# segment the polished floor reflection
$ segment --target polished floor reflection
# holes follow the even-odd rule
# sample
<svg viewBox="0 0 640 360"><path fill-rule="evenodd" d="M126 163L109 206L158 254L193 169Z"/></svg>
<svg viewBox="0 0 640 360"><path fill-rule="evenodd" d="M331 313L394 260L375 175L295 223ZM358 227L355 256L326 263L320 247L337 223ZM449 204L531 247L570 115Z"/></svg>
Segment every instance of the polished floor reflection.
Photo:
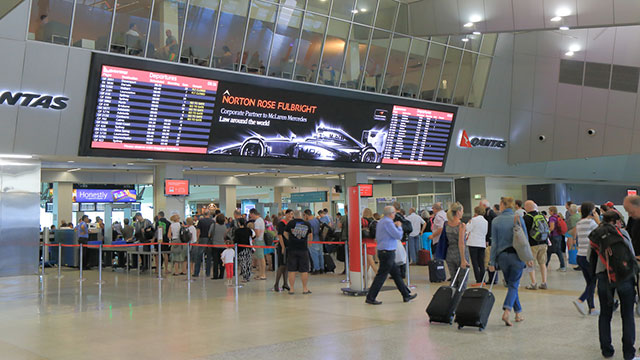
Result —
<svg viewBox="0 0 640 360"><path fill-rule="evenodd" d="M311 295L276 293L269 290L273 283L273 272L267 281L254 281L239 289L227 288L221 280L200 279L189 284L184 277L167 276L163 281L151 276L104 271L104 285L97 285L97 271L86 271L84 282L78 282L78 271L63 268L61 280L54 269L47 269L46 277L31 276L0 278L0 359L353 359L600 359L597 337L597 317L581 317L570 302L581 293L584 283L580 272L550 272L549 290L520 290L526 321L507 329L500 320L500 307L506 291L501 284L494 289L497 299L488 327L483 333L473 329L458 330L455 326L429 325L425 313L426 306L437 286L426 282L427 267L412 267L412 279L419 297L413 302L405 304L397 291L382 292L379 297L385 304L376 307L363 304L365 299L345 296L340 293L342 275L312 275L310 283ZM617 314L612 327L616 358L622 358L620 340L620 320Z"/></svg>

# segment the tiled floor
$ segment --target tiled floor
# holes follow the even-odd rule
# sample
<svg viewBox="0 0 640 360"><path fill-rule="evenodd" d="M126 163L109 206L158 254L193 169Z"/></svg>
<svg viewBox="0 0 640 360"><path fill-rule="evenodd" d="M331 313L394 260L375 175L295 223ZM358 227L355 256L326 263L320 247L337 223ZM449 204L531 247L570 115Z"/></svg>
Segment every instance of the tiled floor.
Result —
<svg viewBox="0 0 640 360"><path fill-rule="evenodd" d="M226 288L222 281L201 278L190 284L183 277L168 277L161 281L151 276L105 271L103 287L96 285L97 271L84 272L87 279L80 287L77 270L64 269L62 279L56 279L56 269L48 269L43 281L37 276L0 278L0 359L280 359L600 359L597 331L597 317L581 317L570 302L580 294L584 284L581 273L570 270L567 274L551 270L549 290L520 290L526 321L507 329L500 320L505 290L500 284L494 290L497 297L488 328L483 332L468 328L459 331L455 326L428 324L425 308L438 285L430 285L426 280L427 268L412 266L412 277L419 298L405 305L397 291L382 292L379 298L385 304L376 307L364 304L364 299L341 295L341 275L312 276L310 283L311 295L278 293L268 290L273 284L273 272L267 281L253 281L241 289ZM616 313L613 337L617 358L622 358L620 348L620 319Z"/></svg>

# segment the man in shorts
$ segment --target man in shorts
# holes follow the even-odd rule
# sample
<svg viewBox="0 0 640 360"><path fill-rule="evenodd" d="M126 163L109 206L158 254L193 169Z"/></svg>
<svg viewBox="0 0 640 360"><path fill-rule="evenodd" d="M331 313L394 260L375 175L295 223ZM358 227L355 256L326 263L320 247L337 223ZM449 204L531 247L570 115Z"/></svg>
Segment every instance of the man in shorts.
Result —
<svg viewBox="0 0 640 360"><path fill-rule="evenodd" d="M534 219L538 214L537 204L531 200L527 200L524 205L524 207L526 214L523 218L527 228L527 233L529 237L529 241L534 259L535 259L540 267L541 277L541 285L536 285L535 266L524 271L529 271L529 273L531 284L525 288L530 290L543 289L547 289L547 258L548 238L549 234L545 237L536 237L536 233L537 229L535 229Z"/></svg>
<svg viewBox="0 0 640 360"><path fill-rule="evenodd" d="M264 233L266 228L264 218L263 220L256 208L252 208L249 213L250 220L254 221L254 225L255 237L254 245L259 246L265 246ZM255 277L256 280L266 280L266 263L264 255L264 248L256 248L254 254L257 261L258 272L258 276Z"/></svg>
<svg viewBox="0 0 640 360"><path fill-rule="evenodd" d="M289 294L295 294L294 288L296 273L300 272L303 288L303 294L311 294L307 286L310 266L308 245L313 236L310 223L302 219L302 212L296 209L293 220L289 221L285 229L284 236L287 246L287 264L290 289Z"/></svg>

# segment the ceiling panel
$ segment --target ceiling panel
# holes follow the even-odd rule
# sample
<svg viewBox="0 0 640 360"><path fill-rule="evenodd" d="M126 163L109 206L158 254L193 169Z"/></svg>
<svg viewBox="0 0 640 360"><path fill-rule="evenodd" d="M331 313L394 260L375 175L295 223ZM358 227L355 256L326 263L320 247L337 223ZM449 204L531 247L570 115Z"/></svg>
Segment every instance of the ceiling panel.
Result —
<svg viewBox="0 0 640 360"><path fill-rule="evenodd" d="M640 18L640 1L636 0L614 0L614 16L615 24L623 24L638 23Z"/></svg>
<svg viewBox="0 0 640 360"><path fill-rule="evenodd" d="M605 125L603 124L587 122L582 121L580 124L578 138L578 146L577 157L597 157L602 156L604 137L604 133ZM597 132L592 136L587 133L588 129L593 129Z"/></svg>
<svg viewBox="0 0 640 360"><path fill-rule="evenodd" d="M557 116L556 117L553 130L554 134L561 134L561 136L555 136L553 139L553 154L552 156L553 160L574 159L577 154L577 148L579 129L579 123L576 119Z"/></svg>
<svg viewBox="0 0 640 360"><path fill-rule="evenodd" d="M484 4L483 0L458 0L458 5L460 21L460 32L465 33L476 30L482 32L486 32L486 17L484 8ZM481 21L476 22L474 28L466 28L462 26L466 23L470 22L473 17L478 17Z"/></svg>
<svg viewBox="0 0 640 360"><path fill-rule="evenodd" d="M461 27L457 3L456 1L448 0L434 0L433 3L436 16L436 26L439 34L455 34L460 32L460 27Z"/></svg>
<svg viewBox="0 0 640 360"><path fill-rule="evenodd" d="M616 155L629 154L632 146L633 132L628 130L628 129L611 126L606 126L605 130L604 139L603 154L604 156L611 155Z"/></svg>
<svg viewBox="0 0 640 360"><path fill-rule="evenodd" d="M578 25L582 27L589 26L597 26L603 24L613 24L613 13L614 11L613 0L577 0L578 21Z"/></svg>
<svg viewBox="0 0 640 360"><path fill-rule="evenodd" d="M511 145L508 147L509 151L509 162L512 163L529 162L530 148L530 137L532 113L528 111L522 111L514 110L511 114L511 123L509 140Z"/></svg>
<svg viewBox="0 0 640 360"><path fill-rule="evenodd" d="M515 54L514 59L512 86L512 97L511 102L512 108L517 109L532 110L533 94L533 88L535 76L535 56L520 54Z"/></svg>
<svg viewBox="0 0 640 360"><path fill-rule="evenodd" d="M594 28L586 30L588 33L586 50L585 48L586 61L602 63L611 63L613 60L613 53L616 30L615 28Z"/></svg>
<svg viewBox="0 0 640 360"><path fill-rule="evenodd" d="M532 117L530 140L530 161L537 162L552 160L553 144L554 117L553 114L542 114L534 113ZM547 139L543 142L539 141L539 135L545 135Z"/></svg>
<svg viewBox="0 0 640 360"><path fill-rule="evenodd" d="M623 65L640 67L640 26L631 26L627 27L620 27L616 28L613 63L617 65ZM640 0L637 0L638 4L640 4ZM640 16L639 18L636 20L640 20Z"/></svg>
<svg viewBox="0 0 640 360"><path fill-rule="evenodd" d="M581 120L597 123L605 123L607 115L607 110L609 90L590 87L583 87L581 106Z"/></svg>
<svg viewBox="0 0 640 360"><path fill-rule="evenodd" d="M514 19L515 27L522 30L529 29L539 29L544 28L543 9L542 1L536 0L537 1L527 0L513 0Z"/></svg>
<svg viewBox="0 0 640 360"><path fill-rule="evenodd" d="M631 152L634 153L640 153L640 131L634 131L633 134L632 145ZM637 164L634 165L637 167Z"/></svg>
<svg viewBox="0 0 640 360"><path fill-rule="evenodd" d="M577 26L576 5L576 0L544 0L544 19L546 28L557 28L562 25L573 27ZM550 19L562 13L569 14L563 17L561 22L552 22Z"/></svg>
<svg viewBox="0 0 640 360"><path fill-rule="evenodd" d="M625 92L619 91L611 90L609 96L607 111L607 125L611 125L631 130L634 126L637 95L636 93Z"/></svg>
<svg viewBox="0 0 640 360"><path fill-rule="evenodd" d="M549 114L554 114L556 110L556 94L558 85L559 69L559 61L557 58L545 57L539 56L536 60L535 80L534 89L533 110L540 113Z"/></svg>
<svg viewBox="0 0 640 360"><path fill-rule="evenodd" d="M514 29L513 12L512 0L485 0L485 10L486 19L485 21L487 32L508 31Z"/></svg>
<svg viewBox="0 0 640 360"><path fill-rule="evenodd" d="M559 83L557 91L556 112L557 116L577 119L580 117L580 111L583 88L581 86Z"/></svg>

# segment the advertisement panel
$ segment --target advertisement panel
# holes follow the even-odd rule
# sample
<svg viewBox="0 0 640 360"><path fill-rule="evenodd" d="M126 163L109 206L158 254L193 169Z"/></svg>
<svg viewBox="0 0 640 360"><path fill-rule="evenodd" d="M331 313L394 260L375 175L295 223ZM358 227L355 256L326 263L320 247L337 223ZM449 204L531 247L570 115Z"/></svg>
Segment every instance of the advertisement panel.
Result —
<svg viewBox="0 0 640 360"><path fill-rule="evenodd" d="M136 202L136 190L128 190L94 189L75 189L75 197L74 201L80 203L111 203Z"/></svg>

